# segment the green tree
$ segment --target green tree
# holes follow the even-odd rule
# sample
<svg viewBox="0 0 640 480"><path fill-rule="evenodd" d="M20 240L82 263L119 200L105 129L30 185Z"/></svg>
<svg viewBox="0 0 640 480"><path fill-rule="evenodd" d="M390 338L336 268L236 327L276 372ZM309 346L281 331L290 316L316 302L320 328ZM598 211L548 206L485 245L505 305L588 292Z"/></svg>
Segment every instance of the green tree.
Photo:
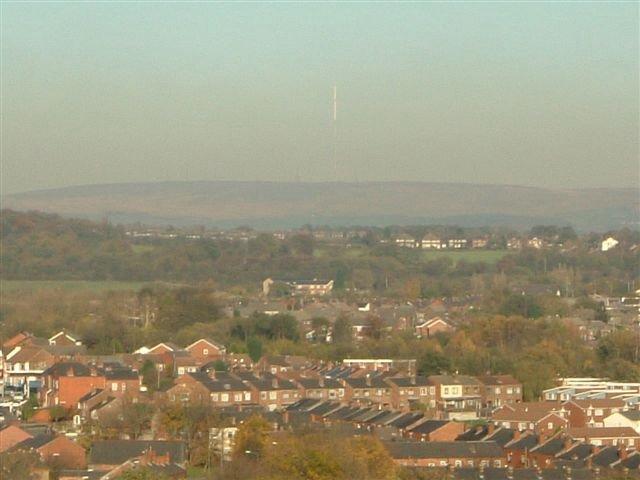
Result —
<svg viewBox="0 0 640 480"><path fill-rule="evenodd" d="M247 351L250 357L253 362L258 362L262 356L263 349L262 344L259 338L252 336L247 341Z"/></svg>

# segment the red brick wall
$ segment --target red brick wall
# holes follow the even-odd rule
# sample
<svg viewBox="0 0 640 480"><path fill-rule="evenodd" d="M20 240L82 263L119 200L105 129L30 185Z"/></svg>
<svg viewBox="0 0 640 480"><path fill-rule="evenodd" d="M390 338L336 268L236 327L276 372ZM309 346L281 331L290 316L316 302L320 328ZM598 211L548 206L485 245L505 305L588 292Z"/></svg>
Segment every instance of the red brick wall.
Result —
<svg viewBox="0 0 640 480"><path fill-rule="evenodd" d="M101 376L91 376L87 377L60 377L58 380L58 391L56 395L59 404L68 408L75 408L79 399L91 391L96 388L105 388L105 378Z"/></svg>
<svg viewBox="0 0 640 480"><path fill-rule="evenodd" d="M216 347L209 344L203 341L199 341L189 349L191 356L198 359L210 359L212 360L223 357L221 353ZM208 350L208 353L204 354L204 350Z"/></svg>

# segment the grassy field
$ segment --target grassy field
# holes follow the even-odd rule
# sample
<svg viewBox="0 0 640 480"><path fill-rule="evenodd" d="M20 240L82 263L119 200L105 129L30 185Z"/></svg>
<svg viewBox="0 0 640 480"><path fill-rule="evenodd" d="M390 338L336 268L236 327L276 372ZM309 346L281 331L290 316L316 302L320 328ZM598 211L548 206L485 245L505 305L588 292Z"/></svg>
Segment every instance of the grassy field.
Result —
<svg viewBox="0 0 640 480"><path fill-rule="evenodd" d="M510 252L506 250L460 250L458 251L451 250L447 251L427 251L421 252L422 260L429 261L444 257L449 257L454 261L463 260L469 262L484 262L490 264L494 264Z"/></svg>
<svg viewBox="0 0 640 480"><path fill-rule="evenodd" d="M61 281L52 280L42 281L38 280L34 281L22 280L0 280L0 290L3 292L20 291L31 291L53 289L80 290L96 292L100 292L124 290L138 290L145 285L150 284L147 282L133 282L111 281L73 281L59 280Z"/></svg>
<svg viewBox="0 0 640 480"><path fill-rule="evenodd" d="M155 251L155 246L151 245L139 244L132 244L131 247L134 253L141 254L142 254Z"/></svg>

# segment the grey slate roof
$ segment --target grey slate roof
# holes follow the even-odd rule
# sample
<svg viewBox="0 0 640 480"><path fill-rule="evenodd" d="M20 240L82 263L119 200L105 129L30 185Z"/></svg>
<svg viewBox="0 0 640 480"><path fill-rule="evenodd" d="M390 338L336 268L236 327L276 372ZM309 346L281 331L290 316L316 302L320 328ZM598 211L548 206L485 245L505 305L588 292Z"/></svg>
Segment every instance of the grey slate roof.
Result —
<svg viewBox="0 0 640 480"><path fill-rule="evenodd" d="M468 429L457 437L455 441L478 441L486 437L488 433L488 427L485 425L482 426Z"/></svg>
<svg viewBox="0 0 640 480"><path fill-rule="evenodd" d="M536 454L551 455L556 455L561 452L565 449L565 439L559 436L556 436L543 444L530 450Z"/></svg>
<svg viewBox="0 0 640 480"><path fill-rule="evenodd" d="M94 442L90 451L89 458L89 464L98 465L119 465L132 458L138 457L144 452L151 448L158 455L164 455L168 454L171 462L180 464L186 462L186 443L179 441L165 441L125 440L105 440Z"/></svg>
<svg viewBox="0 0 640 480"><path fill-rule="evenodd" d="M73 375L74 376L80 376L84 377L92 375L90 368L83 364L78 362L59 362L54 364L46 370L44 371L43 375L48 375L57 377Z"/></svg>
<svg viewBox="0 0 640 480"><path fill-rule="evenodd" d="M421 376L414 377L390 377L386 380L393 383L399 387L404 387L408 388L415 387L420 387L429 386L430 384L428 381L427 377Z"/></svg>
<svg viewBox="0 0 640 480"><path fill-rule="evenodd" d="M607 467L619 460L618 451L617 447L611 446L604 448L597 453L592 456L592 460L593 464L602 467Z"/></svg>
<svg viewBox="0 0 640 480"><path fill-rule="evenodd" d="M483 440L488 441L493 441L497 443L502 447L514 439L515 431L512 429L503 427L497 429L491 434L486 436Z"/></svg>
<svg viewBox="0 0 640 480"><path fill-rule="evenodd" d="M408 458L490 458L503 456L503 451L500 446L493 442L409 442L401 441L395 442L386 442L385 445L392 457L397 459Z"/></svg>
<svg viewBox="0 0 640 480"><path fill-rule="evenodd" d="M505 448L518 451L530 450L535 447L538 443L538 436L532 433L522 434L522 436L518 439L512 441L505 445Z"/></svg>
<svg viewBox="0 0 640 480"><path fill-rule="evenodd" d="M401 429L405 428L414 423L418 420L423 417L423 414L414 412L411 412L401 416L389 423L389 427L390 426Z"/></svg>
<svg viewBox="0 0 640 480"><path fill-rule="evenodd" d="M450 422L446 420L428 420L420 424L410 430L411 433L416 433L426 435L448 424Z"/></svg>

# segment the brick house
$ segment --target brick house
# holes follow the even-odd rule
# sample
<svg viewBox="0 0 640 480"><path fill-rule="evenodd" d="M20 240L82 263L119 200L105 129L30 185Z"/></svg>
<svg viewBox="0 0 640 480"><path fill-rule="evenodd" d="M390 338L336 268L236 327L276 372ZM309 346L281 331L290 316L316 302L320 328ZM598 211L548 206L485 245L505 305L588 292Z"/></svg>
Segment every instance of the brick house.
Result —
<svg viewBox="0 0 640 480"><path fill-rule="evenodd" d="M340 401L344 399L345 395L345 388L340 382L332 378L318 377L312 378L300 378L293 381L299 386L300 396L302 398L306 398L322 400L329 400Z"/></svg>
<svg viewBox="0 0 640 480"><path fill-rule="evenodd" d="M83 469L87 466L85 449L72 440L63 435L45 434L41 434L17 444L14 449L18 450L33 451L37 452L41 458L46 464L60 468L71 469Z"/></svg>
<svg viewBox="0 0 640 480"><path fill-rule="evenodd" d="M209 402L216 406L222 406L248 404L255 403L255 396L250 387L234 375L224 372L215 372L215 378L201 372L185 374L176 379L175 385L166 392L167 397L172 401L193 402Z"/></svg>
<svg viewBox="0 0 640 480"><path fill-rule="evenodd" d="M568 411L568 416L569 426L573 428L580 427L604 427L604 419L612 414L627 410L626 403L620 399L605 398L603 399L571 400L563 404L563 408Z"/></svg>
<svg viewBox="0 0 640 480"><path fill-rule="evenodd" d="M139 372L125 368L116 368L114 369L109 369L104 371L105 383L105 388L111 395L120 396L125 394L130 395L135 395L139 394L142 383L142 378Z"/></svg>
<svg viewBox="0 0 640 480"><path fill-rule="evenodd" d="M97 374L96 370L77 362L58 362L47 369L42 375L43 381L43 387L40 392L40 403L45 407L60 405L68 409L72 409L76 407L79 399L96 388L105 388L105 377Z"/></svg>
<svg viewBox="0 0 640 480"><path fill-rule="evenodd" d="M185 350L189 352L190 356L196 359L202 363L206 363L213 360L224 359L226 352L225 346L212 340L205 338L201 338L185 348Z"/></svg>
<svg viewBox="0 0 640 480"><path fill-rule="evenodd" d="M418 403L434 409L436 405L436 387L430 383L426 376L412 376L410 377L392 377L386 378L386 381L391 388L390 393L390 404L392 408L399 410L409 410L412 404Z"/></svg>
<svg viewBox="0 0 640 480"><path fill-rule="evenodd" d="M356 402L362 404L368 404L372 403L384 406L390 405L391 401L391 385L385 381L384 377L378 376L374 376L368 374L363 377L348 377L340 380L345 389L345 401L350 402Z"/></svg>
<svg viewBox="0 0 640 480"><path fill-rule="evenodd" d="M434 375L428 377L429 383L436 387L435 395L436 405L439 410L444 413L452 419L456 418L463 419L471 419L476 417L481 405L481 389L482 385L478 380L473 377L461 375Z"/></svg>
<svg viewBox="0 0 640 480"><path fill-rule="evenodd" d="M501 447L493 442L421 442L391 441L384 443L394 462L398 465L406 467L477 467L481 466L490 467L503 467L506 463L506 457Z"/></svg>
<svg viewBox="0 0 640 480"><path fill-rule="evenodd" d="M491 408L499 407L503 405L522 402L522 384L516 380L512 375L488 375L477 377L484 387L481 390L483 406Z"/></svg>
<svg viewBox="0 0 640 480"><path fill-rule="evenodd" d="M48 340L49 345L66 346L83 345L78 335L71 334L63 330L55 334L51 337Z"/></svg>
<svg viewBox="0 0 640 480"><path fill-rule="evenodd" d="M261 378L247 372L237 374L252 390L252 397L256 403L270 410L274 410L278 408L292 404L301 398L298 386L293 382L274 375L265 373Z"/></svg>
<svg viewBox="0 0 640 480"><path fill-rule="evenodd" d="M181 348L171 342L162 342L146 350L145 354L160 355L162 354L175 352L181 350Z"/></svg>
<svg viewBox="0 0 640 480"><path fill-rule="evenodd" d="M528 455L531 449L535 448L539 444L539 439L538 435L531 431L521 432L518 430L514 430L514 435L512 440L503 446L507 459L508 465L516 468L529 467L529 460Z"/></svg>
<svg viewBox="0 0 640 480"><path fill-rule="evenodd" d="M30 345L28 339L24 344L16 346L13 350L6 354L4 362L4 372L6 384L15 387L33 387L37 388L41 386L42 382L42 375L46 369L53 365L56 359L55 356L42 346Z"/></svg>
<svg viewBox="0 0 640 480"><path fill-rule="evenodd" d="M435 317L418 324L415 327L415 334L420 338L427 338L439 333L447 333L453 331L453 327L446 322L440 317Z"/></svg>
<svg viewBox="0 0 640 480"><path fill-rule="evenodd" d="M453 441L465 431L464 423L444 420L429 420L425 419L419 423L412 426L405 431L405 437L420 441L438 442Z"/></svg>
<svg viewBox="0 0 640 480"><path fill-rule="evenodd" d="M541 435L551 436L560 430L566 429L568 425L568 421L564 416L566 413L559 404L551 402L524 402L522 403L510 404L502 406L492 414L491 419L494 424L516 430L530 430Z"/></svg>
<svg viewBox="0 0 640 480"><path fill-rule="evenodd" d="M630 427L578 427L567 429L567 435L576 440L587 442L597 446L626 446L636 448L640 445L640 434Z"/></svg>

